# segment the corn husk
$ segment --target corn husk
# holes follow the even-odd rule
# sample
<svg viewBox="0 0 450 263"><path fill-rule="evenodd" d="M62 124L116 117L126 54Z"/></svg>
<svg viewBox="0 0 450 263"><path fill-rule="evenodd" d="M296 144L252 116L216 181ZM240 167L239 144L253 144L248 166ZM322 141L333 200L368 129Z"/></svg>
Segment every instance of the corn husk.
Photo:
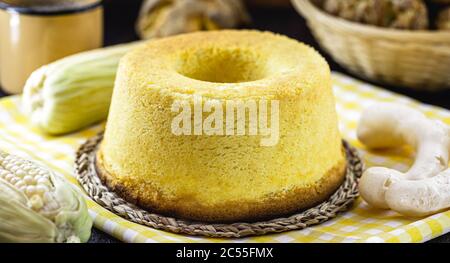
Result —
<svg viewBox="0 0 450 263"><path fill-rule="evenodd" d="M246 23L250 20L244 5L241 0L147 0L143 2L136 26L136 30L142 39L165 37L178 34L204 30L211 30L231 28L235 28Z"/></svg>
<svg viewBox="0 0 450 263"><path fill-rule="evenodd" d="M0 242L23 243L52 243L75 242L88 242L93 222L89 216L85 200L71 186L66 180L32 162L23 159L0 151Z"/></svg>
<svg viewBox="0 0 450 263"><path fill-rule="evenodd" d="M73 132L103 120L107 117L113 89L116 73L120 59L129 51L143 43L140 42L133 43L90 51L70 56L44 66L32 73L25 85L23 96L23 109L33 125L45 132L54 135L58 135Z"/></svg>

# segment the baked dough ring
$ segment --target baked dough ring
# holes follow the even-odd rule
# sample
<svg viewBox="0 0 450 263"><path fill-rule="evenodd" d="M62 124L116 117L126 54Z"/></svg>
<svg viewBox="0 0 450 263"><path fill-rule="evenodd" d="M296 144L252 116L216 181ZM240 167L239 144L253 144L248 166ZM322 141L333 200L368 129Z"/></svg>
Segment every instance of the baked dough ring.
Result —
<svg viewBox="0 0 450 263"><path fill-rule="evenodd" d="M97 155L97 168L109 187L120 193L123 197L153 212L194 220L214 222L251 221L288 214L321 202L337 189L344 177L346 164L339 132L329 68L325 60L312 48L286 37L265 32L229 30L188 34L153 41L125 56L120 63L109 116L103 142ZM210 100L226 101L279 100L279 143L268 148L260 145L263 136L200 136L174 135L171 130L171 122L179 114L170 110L176 100L185 100L192 104L194 95L203 97L203 104ZM203 114L203 120L209 115Z"/></svg>

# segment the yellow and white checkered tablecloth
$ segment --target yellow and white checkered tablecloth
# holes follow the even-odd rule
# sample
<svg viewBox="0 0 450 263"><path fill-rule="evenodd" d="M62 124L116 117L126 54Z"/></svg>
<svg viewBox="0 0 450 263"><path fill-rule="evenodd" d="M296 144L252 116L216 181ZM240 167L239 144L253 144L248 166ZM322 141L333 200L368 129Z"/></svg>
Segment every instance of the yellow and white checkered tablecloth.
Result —
<svg viewBox="0 0 450 263"><path fill-rule="evenodd" d="M123 219L104 209L91 200L87 198L90 214L94 218L96 227L126 242L423 242L444 234L450 231L450 211L438 214L422 219L406 218L392 211L378 210L369 206L359 198L351 210L324 224L303 230L263 236L238 239L217 239L194 237L173 234L142 226ZM67 177L72 183L78 185L73 175L74 154L78 147L85 139L95 135L103 129L103 125L99 125L74 134L61 137L50 137L42 134L34 128L29 126L27 119L20 111L20 97L11 97L0 100L0 148L10 153L34 160ZM411 162L408 158L411 153L404 150L387 151L374 153L366 151L356 138L355 132L360 114L363 109L373 103L380 101L401 103L417 108L430 117L439 119L450 125L450 112L440 108L421 104L408 98L374 87L339 74L334 73L333 77L341 130L344 138L360 150L368 166L378 165L392 167L403 171L408 168Z"/></svg>

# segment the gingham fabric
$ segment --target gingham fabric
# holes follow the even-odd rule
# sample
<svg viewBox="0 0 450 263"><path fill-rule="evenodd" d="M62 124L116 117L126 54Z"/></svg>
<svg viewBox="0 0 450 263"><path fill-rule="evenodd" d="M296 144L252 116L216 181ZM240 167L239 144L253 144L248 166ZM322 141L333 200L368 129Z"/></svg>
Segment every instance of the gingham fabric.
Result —
<svg viewBox="0 0 450 263"><path fill-rule="evenodd" d="M444 234L450 231L450 211L438 214L422 219L404 217L392 211L378 210L370 207L360 197L351 210L324 224L303 230L263 236L238 239L215 239L178 235L156 230L127 221L113 214L86 197L91 215L95 221L95 226L117 238L126 242L423 242ZM36 161L69 179L73 184L78 186L77 181L73 176L74 164L74 154L78 147L85 139L95 135L103 129L103 125L99 125L74 134L61 137L51 137L43 135L37 130L29 125L27 118L20 111L20 97L10 97L0 100L0 149ZM408 98L371 86L342 75L333 73L334 89L340 121L340 127L343 137L359 149L365 161L367 166L385 166L405 171L411 163L409 159L411 153L404 150L396 150L380 152L369 152L357 141L355 132L360 114L364 108L376 102L382 101L406 104L423 111L428 117L439 119L450 125L450 112L440 108L421 104Z"/></svg>

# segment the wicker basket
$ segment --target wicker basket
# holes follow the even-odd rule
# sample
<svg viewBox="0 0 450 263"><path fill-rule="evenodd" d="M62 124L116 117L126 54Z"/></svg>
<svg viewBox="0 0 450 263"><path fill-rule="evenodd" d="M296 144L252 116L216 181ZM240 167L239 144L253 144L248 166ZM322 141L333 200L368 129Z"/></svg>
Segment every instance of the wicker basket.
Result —
<svg viewBox="0 0 450 263"><path fill-rule="evenodd" d="M412 31L381 28L352 22L328 14L318 8L308 0L292 0L295 7L306 19L311 30L322 46L337 62L356 74L374 81L422 90L439 90L450 88L450 32L424 31Z"/></svg>

